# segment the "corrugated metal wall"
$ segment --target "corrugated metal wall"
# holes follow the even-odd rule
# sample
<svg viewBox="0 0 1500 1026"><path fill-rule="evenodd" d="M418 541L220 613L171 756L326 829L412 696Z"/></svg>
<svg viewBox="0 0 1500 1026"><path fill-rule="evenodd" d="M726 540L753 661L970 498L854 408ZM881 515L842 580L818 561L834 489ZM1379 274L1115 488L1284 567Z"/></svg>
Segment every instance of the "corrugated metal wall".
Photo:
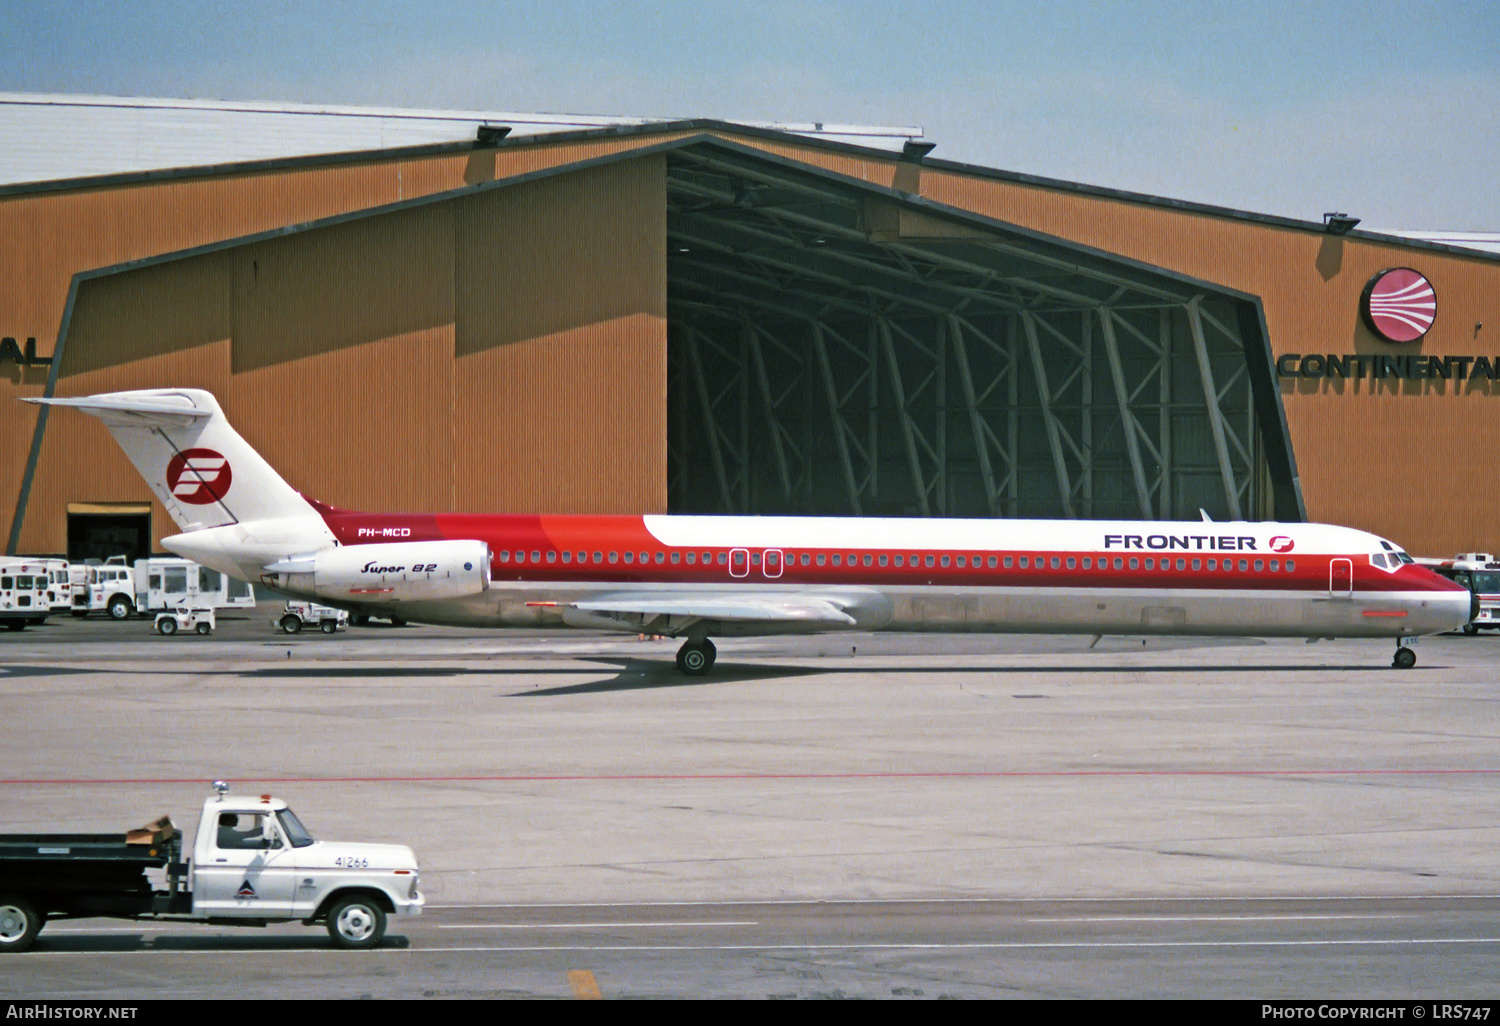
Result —
<svg viewBox="0 0 1500 1026"><path fill-rule="evenodd" d="M1274 353L1500 355L1500 264L1490 261L1041 188L926 170L921 179L923 196L1261 296ZM1493 473L1493 453L1500 449L1500 381L1417 381L1394 383L1321 379L1282 383L1282 396L1310 519L1369 529L1427 556L1479 549L1500 552L1500 474ZM1394 266L1412 266L1432 280L1438 296L1438 318L1428 335L1418 344L1397 347L1379 340L1364 325L1358 313L1361 292L1373 274Z"/></svg>
<svg viewBox="0 0 1500 1026"><path fill-rule="evenodd" d="M211 389L241 432L294 486L317 498L354 509L654 512L665 510L665 161L660 157L584 170L87 280L81 284L60 370L59 395L173 384ZM60 550L67 502L103 498L150 499L148 490L96 420L62 412L50 421L21 546L26 551ZM153 543L176 529L156 505Z"/></svg>
<svg viewBox="0 0 1500 1026"><path fill-rule="evenodd" d="M381 224L371 221L315 242L305 235L91 285L76 317L62 393L187 382L217 389L246 435L298 485L351 506L473 509L662 509L665 504L664 202L660 166L632 162L598 178L536 184L527 204L508 189L445 210ZM926 197L1262 296L1276 352L1393 352L1364 329L1356 309L1365 281L1384 266L1415 265L1438 287L1439 321L1415 352L1500 355L1500 270L1495 263L928 168L917 178L913 165L763 137L730 135L735 141L843 174L919 190ZM663 142L675 136L643 134L433 157L170 180L0 199L0 229L12 243L0 255L0 335L37 338L41 355L50 352L74 272ZM1492 383L1415 382L1371 391L1371 381L1283 384L1286 410L1310 516L1380 531L1427 555L1500 546L1500 477L1487 472L1487 456L1500 442L1499 389ZM53 417L22 537L22 551L61 551L67 499L141 499L147 493L101 435ZM0 365L0 493L0 530L7 530L36 413L12 398L40 394L46 371ZM269 274L290 299L277 306L256 274ZM416 398L398 418L387 410L406 390ZM496 474L495 453L505 453L512 473ZM452 461L431 459L439 445L454 453ZM371 276L361 283L348 278L355 266Z"/></svg>

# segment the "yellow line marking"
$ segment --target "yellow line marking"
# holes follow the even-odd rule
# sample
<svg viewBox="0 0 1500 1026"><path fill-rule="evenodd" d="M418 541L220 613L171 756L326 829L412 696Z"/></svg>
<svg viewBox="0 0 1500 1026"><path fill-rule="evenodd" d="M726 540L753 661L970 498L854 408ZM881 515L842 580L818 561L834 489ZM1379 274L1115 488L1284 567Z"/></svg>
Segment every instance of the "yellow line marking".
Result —
<svg viewBox="0 0 1500 1026"><path fill-rule="evenodd" d="M591 971L583 970L572 970L566 973L575 998L581 1000L601 1000L602 996L595 978Z"/></svg>

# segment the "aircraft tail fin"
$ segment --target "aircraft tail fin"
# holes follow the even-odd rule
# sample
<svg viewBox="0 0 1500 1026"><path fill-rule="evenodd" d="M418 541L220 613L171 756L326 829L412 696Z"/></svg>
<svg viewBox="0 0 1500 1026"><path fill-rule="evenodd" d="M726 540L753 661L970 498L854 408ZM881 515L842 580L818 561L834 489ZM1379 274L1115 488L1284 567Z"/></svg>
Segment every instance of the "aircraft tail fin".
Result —
<svg viewBox="0 0 1500 1026"><path fill-rule="evenodd" d="M103 422L181 530L187 532L231 524L316 513L306 499L292 487L232 428L212 393L195 389L153 389L110 393L76 398L28 398L24 402L80 408Z"/></svg>

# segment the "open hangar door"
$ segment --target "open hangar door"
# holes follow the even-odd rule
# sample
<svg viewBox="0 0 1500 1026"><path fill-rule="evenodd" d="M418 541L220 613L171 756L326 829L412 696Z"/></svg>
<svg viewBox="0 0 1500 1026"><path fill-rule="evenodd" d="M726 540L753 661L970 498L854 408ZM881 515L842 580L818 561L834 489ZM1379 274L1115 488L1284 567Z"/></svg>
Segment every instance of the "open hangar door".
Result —
<svg viewBox="0 0 1500 1026"><path fill-rule="evenodd" d="M1258 303L1254 298L812 168L724 146L677 149L668 159L668 500L673 513L1147 519L1304 519Z"/></svg>

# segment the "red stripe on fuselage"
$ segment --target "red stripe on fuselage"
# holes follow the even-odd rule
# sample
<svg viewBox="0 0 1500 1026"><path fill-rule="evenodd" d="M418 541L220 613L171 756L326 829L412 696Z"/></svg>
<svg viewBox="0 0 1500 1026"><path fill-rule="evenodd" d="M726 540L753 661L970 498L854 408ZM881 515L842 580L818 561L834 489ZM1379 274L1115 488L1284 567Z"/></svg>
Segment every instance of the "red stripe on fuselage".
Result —
<svg viewBox="0 0 1500 1026"><path fill-rule="evenodd" d="M570 515L378 514L352 512L314 504L341 545L473 539L486 543L493 554L491 578L498 582L649 584L925 586L967 588L991 587L1329 592L1331 560L1350 559L1355 593L1467 590L1423 567L1408 564L1391 573L1369 565L1367 554L1227 553L1200 552L1192 556L1137 554L1128 556L1096 551L891 549L748 550L747 563L730 574L732 546L670 547L659 542L639 516ZM766 551L781 551L781 575L767 576ZM1274 559L1281 569L1269 570ZM1296 570L1284 569L1290 559Z"/></svg>

